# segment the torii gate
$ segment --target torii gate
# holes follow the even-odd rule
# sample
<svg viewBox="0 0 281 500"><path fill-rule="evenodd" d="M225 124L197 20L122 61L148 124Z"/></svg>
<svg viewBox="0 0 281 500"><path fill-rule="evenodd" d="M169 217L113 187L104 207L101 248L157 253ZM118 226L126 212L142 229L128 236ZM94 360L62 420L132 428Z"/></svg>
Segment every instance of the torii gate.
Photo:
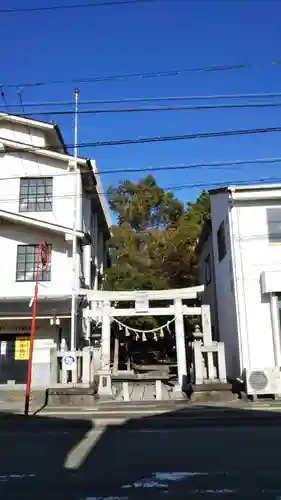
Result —
<svg viewBox="0 0 281 500"><path fill-rule="evenodd" d="M212 345L212 339L210 309L208 305L202 305L197 307L184 305L182 300L196 300L201 296L204 290L204 285L181 289L138 291L98 291L90 290L85 293L87 297L90 305L84 312L84 316L88 321L93 320L102 322L101 344L101 359L100 382L99 392L108 395L112 393L111 384L110 350L111 342L111 325L112 319L120 317L155 316L174 316L177 358L178 378L178 384L177 389L181 391L183 384L183 379L187 374L186 351L184 324L184 316L200 316L202 325L203 345ZM149 302L162 301L173 301L173 305L165 307L150 307ZM135 308L115 308L114 302L135 302Z"/></svg>

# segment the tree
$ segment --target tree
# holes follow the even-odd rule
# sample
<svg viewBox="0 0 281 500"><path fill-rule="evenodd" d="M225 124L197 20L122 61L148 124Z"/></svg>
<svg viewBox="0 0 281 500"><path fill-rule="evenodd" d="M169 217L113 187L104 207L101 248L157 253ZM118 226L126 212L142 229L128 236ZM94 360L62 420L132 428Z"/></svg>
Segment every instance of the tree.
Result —
<svg viewBox="0 0 281 500"><path fill-rule="evenodd" d="M152 176L143 177L139 182L126 181L122 182L116 187L110 186L109 191L109 198L110 208L116 213L118 224L112 228L112 237L110 243L110 252L113 266L105 272L105 289L120 290L176 288L190 286L197 283L197 265L195 253L195 248L203 223L210 215L210 205L208 192L203 191L195 202L188 202L186 206L174 197L173 193L164 191L156 182Z"/></svg>
<svg viewBox="0 0 281 500"><path fill-rule="evenodd" d="M195 251L198 239L204 224L210 217L210 201L209 194L203 190L195 202L187 201L187 206L182 216L178 219L171 243L173 248L170 249L169 258L170 286L180 287L185 286L190 286L198 284L198 280L197 259ZM170 247L167 244L167 249Z"/></svg>
<svg viewBox="0 0 281 500"><path fill-rule="evenodd" d="M158 186L155 180L152 176L146 176L137 183L130 181L124 181L116 188L110 186L108 192L109 203L111 210L116 212L118 220L118 225L121 226L125 223L129 224L134 231L146 231L153 228L164 229L168 223L176 221L182 214L184 210L183 204L179 200L175 199L171 192L166 192Z"/></svg>

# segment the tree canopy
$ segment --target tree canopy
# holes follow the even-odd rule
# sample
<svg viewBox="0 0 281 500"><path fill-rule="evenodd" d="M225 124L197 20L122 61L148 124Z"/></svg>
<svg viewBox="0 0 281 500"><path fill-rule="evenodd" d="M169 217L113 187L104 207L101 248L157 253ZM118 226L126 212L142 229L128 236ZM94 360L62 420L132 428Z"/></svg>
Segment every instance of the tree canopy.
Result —
<svg viewBox="0 0 281 500"><path fill-rule="evenodd" d="M108 193L110 208L116 213L117 223L112 229L112 237L109 243L112 267L106 270L104 287L111 290L159 289L187 287L198 283L197 278L197 265L195 251L195 246L205 220L209 218L210 210L209 194L204 190L194 203L189 201L185 204L174 197L173 193L164 191L156 182L152 176L146 176L137 182L127 181L120 182L118 187L110 186Z"/></svg>

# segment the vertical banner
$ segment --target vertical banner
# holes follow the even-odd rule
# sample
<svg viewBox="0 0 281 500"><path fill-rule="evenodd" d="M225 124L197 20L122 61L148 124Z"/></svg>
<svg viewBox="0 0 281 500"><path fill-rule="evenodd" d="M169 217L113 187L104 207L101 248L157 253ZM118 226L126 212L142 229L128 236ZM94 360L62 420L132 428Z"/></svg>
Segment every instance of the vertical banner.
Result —
<svg viewBox="0 0 281 500"><path fill-rule="evenodd" d="M0 355L2 356L6 356L7 352L7 341L1 341L0 344Z"/></svg>
<svg viewBox="0 0 281 500"><path fill-rule="evenodd" d="M29 337L20 337L16 339L15 344L15 360L28 360L29 358L30 346L30 342Z"/></svg>

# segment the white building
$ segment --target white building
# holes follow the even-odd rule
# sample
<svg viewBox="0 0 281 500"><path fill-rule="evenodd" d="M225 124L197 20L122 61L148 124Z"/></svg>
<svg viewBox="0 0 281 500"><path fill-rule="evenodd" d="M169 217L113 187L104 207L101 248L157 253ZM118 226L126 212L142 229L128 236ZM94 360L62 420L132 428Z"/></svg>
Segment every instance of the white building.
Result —
<svg viewBox="0 0 281 500"><path fill-rule="evenodd" d="M9 380L13 380L17 383L23 383L25 379L27 356L22 352L20 361L19 346L19 337L28 338L31 324L31 314L30 301L34 293L36 259L37 249L40 241L45 239L51 247L50 264L48 270L40 272L34 363L34 379L43 377L43 365L39 371L36 365L47 363L51 346L58 345L64 340L69 347L71 307L71 297L74 286L73 273L72 245L75 181L78 176L77 219L77 264L79 271L75 288L79 291L77 318L77 342L81 344L81 338L89 342L90 332L89 320L82 320L83 292L86 288L97 289L101 288L103 270L107 263L107 247L106 242L109 236L110 219L95 163L79 157L77 166L81 175L76 176L74 158L68 154L58 127L53 125L0 112L0 302L0 383L5 383ZM58 325L52 326L54 316Z"/></svg>
<svg viewBox="0 0 281 500"><path fill-rule="evenodd" d="M225 344L227 373L230 378L240 376L246 370L259 370L281 366L280 343L281 256L281 184L276 185L234 186L210 191L211 205L211 222L203 230L197 248L201 276L206 289L203 300L211 305L213 330Z"/></svg>

